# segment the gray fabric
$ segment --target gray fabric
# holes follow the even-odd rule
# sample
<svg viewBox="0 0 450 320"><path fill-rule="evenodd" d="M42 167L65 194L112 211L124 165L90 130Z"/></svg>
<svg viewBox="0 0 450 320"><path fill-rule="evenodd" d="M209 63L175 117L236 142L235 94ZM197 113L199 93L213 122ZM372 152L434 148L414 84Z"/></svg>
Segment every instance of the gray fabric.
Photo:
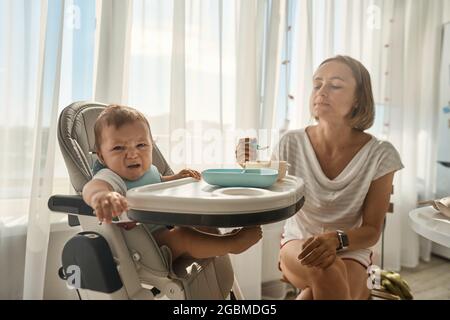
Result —
<svg viewBox="0 0 450 320"><path fill-rule="evenodd" d="M234 275L232 266L228 255L209 259L180 258L175 262L170 276L181 281L185 289L186 299L191 300L217 300L226 299L230 291L234 281Z"/></svg>
<svg viewBox="0 0 450 320"><path fill-rule="evenodd" d="M79 194L83 187L92 177L91 167L96 156L90 152L94 151L94 142L93 125L95 120L106 105L97 103L93 103L75 102L64 109L59 117L58 128L58 140L62 154L66 164L72 185ZM86 128L92 128L87 131Z"/></svg>
<svg viewBox="0 0 450 320"><path fill-rule="evenodd" d="M147 226L142 223L129 231L123 230L122 231L125 241L132 255L138 253L140 257L139 263L141 267L152 275L155 275L159 277L167 277L170 272L170 265L166 258L165 254L161 250L156 242Z"/></svg>

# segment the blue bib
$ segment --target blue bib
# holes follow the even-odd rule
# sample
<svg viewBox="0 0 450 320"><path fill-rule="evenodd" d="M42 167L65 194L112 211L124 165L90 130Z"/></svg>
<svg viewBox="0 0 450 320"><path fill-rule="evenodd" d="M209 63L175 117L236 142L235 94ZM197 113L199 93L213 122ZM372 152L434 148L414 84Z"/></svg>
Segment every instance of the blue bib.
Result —
<svg viewBox="0 0 450 320"><path fill-rule="evenodd" d="M153 165L152 164L150 168L149 169L142 177L138 179L133 181L122 178L126 185L127 189L128 190L132 188L133 188L145 185L159 183L161 182L161 176L157 168ZM102 169L107 168L107 167L102 164L97 160L94 164L93 167L93 175L94 175L99 171Z"/></svg>

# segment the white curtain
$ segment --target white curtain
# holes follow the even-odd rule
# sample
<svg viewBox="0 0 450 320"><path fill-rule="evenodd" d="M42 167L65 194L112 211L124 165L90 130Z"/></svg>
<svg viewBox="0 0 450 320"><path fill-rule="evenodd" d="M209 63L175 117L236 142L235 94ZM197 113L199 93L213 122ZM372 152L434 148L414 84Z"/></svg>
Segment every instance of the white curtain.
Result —
<svg viewBox="0 0 450 320"><path fill-rule="evenodd" d="M2 1L0 5L0 115L0 142L2 149L0 161L0 299L18 299L22 297L25 256L26 226L27 214L31 189L32 154L29 150L33 148L33 124L35 120L34 112L29 113L29 105L36 105L36 97L37 61L39 50L39 37L32 39L26 35L35 30L39 30L41 23L40 19L41 5L38 3L25 9L24 2ZM21 25L14 24L16 19L26 22Z"/></svg>
<svg viewBox="0 0 450 320"><path fill-rule="evenodd" d="M394 213L387 216L384 251L384 268L399 270L402 266L413 267L418 264L419 257L429 259L431 243L420 239L409 227L408 214L416 205L418 199L430 199L434 198L436 161L435 130L438 111L438 83L442 24L450 19L449 9L450 1L446 0L425 1L419 0L299 0L290 3L290 8L296 12L291 37L295 44L291 59L291 82L290 93L295 97L293 111L287 114L293 129L312 124L308 105L312 73L325 58L338 54L349 55L361 61L370 71L377 106L375 126L369 132L393 143L401 155L405 168L397 174L394 183ZM375 250L376 263L380 263L380 245Z"/></svg>
<svg viewBox="0 0 450 320"><path fill-rule="evenodd" d="M234 164L234 146L238 137L252 133L258 134L258 129L272 130L275 116L285 1L252 0L238 1L183 1L135 0L117 1L109 0L21 1L1 0L0 61L0 76L1 140L4 152L0 155L1 184L0 209L0 299L40 299L44 297L47 250L54 215L46 207L48 197L54 192L67 193L70 189L66 170L56 142L56 121L61 109L76 100L95 100L108 103L121 103L134 106L148 115L157 143L175 171L187 166L199 169ZM259 283L251 282L256 288L254 297L258 298Z"/></svg>
<svg viewBox="0 0 450 320"><path fill-rule="evenodd" d="M64 17L64 0L48 7L48 3L43 2L41 21L41 40L37 86L38 91L35 108L36 116L34 127L34 137L32 167L32 179L28 221L23 297L25 299L39 299L43 297L44 290L48 243L50 231L50 215L47 206L48 199L52 192L55 154L56 126L58 111L61 70L62 44Z"/></svg>
<svg viewBox="0 0 450 320"><path fill-rule="evenodd" d="M129 37L131 6L132 1L128 0L119 1L109 0L98 1L97 8L99 12L99 16L96 53L95 62L95 72L94 93L95 101L106 103L125 103L127 96L128 77L125 75L128 69Z"/></svg>
<svg viewBox="0 0 450 320"><path fill-rule="evenodd" d="M47 208L47 202L50 195L56 193L69 193L69 179L56 140L56 123L60 110L74 100L91 99L95 18L95 4L88 0L43 1L21 1L5 0L0 2L0 114L0 142L3 150L0 155L0 299L42 299L44 295L47 252L52 223L59 223L66 219L65 215L52 214Z"/></svg>
<svg viewBox="0 0 450 320"><path fill-rule="evenodd" d="M236 138L248 134L256 135L261 128L271 129L273 124L279 65L284 11L284 1L249 0L245 1L200 1L196 0L150 1L135 0L132 5L128 79L127 98L124 102L141 110L148 115L158 146L176 171L187 166L200 170L213 166L233 165Z"/></svg>
<svg viewBox="0 0 450 320"><path fill-rule="evenodd" d="M393 267L398 269L401 265L412 267L417 265L419 257L429 260L430 253L430 242L422 239L422 246L419 246L419 238L408 226L408 212L415 208L417 200L434 199L436 176L436 162L437 150L436 146L437 128L439 109L439 74L444 5L444 1L403 1L395 4L394 15L392 43L392 52L389 58L389 66L392 71L392 78L388 81L392 91L387 94L389 101L389 128L387 135L400 149L405 168L401 173L397 182L398 188L395 192L395 203L398 207L396 211L398 217L392 217L392 222L386 235L388 242L400 243L396 251L390 253ZM401 41L402 46L395 45ZM399 124L397 119L403 119Z"/></svg>
<svg viewBox="0 0 450 320"><path fill-rule="evenodd" d="M249 135L258 136L263 143L271 143L271 130L275 121L276 104L285 16L285 1L248 0L236 1L202 1L196 0L150 1L134 0L132 6L128 80L127 98L124 102L137 108L147 114L157 144L175 171L187 166L199 170L214 167L235 165L234 150L237 138ZM248 260L261 261L261 247L256 247L233 261L242 289L247 297L260 298L261 268L249 268Z"/></svg>
<svg viewBox="0 0 450 320"><path fill-rule="evenodd" d="M59 64L64 3L58 3L50 9L46 1L30 3L3 0L1 9L2 31L0 58L2 69L0 91L2 122L2 144L4 152L0 158L1 163L0 230L0 273L1 281L0 298L13 299L26 298L42 298L49 231L49 215L45 205L52 188L55 128L59 78Z"/></svg>

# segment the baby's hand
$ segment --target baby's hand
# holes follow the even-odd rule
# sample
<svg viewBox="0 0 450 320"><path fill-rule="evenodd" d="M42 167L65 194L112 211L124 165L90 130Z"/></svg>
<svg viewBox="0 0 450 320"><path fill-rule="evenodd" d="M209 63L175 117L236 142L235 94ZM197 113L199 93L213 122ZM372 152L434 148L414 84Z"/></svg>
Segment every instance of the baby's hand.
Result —
<svg viewBox="0 0 450 320"><path fill-rule="evenodd" d="M120 194L116 192L107 191L105 192L100 192L94 195L92 202L95 213L100 222L112 223L112 218L121 215L123 212L128 210L128 206L126 198Z"/></svg>
<svg viewBox="0 0 450 320"><path fill-rule="evenodd" d="M176 175L178 180L179 179L188 177L192 177L198 180L202 179L201 178L201 174L198 172L194 170L188 169L183 169Z"/></svg>

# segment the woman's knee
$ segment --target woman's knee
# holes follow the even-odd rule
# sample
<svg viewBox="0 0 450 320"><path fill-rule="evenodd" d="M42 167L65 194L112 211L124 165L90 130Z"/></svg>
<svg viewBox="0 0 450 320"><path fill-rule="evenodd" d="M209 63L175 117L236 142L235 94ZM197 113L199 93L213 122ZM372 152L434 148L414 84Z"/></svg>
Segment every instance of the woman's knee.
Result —
<svg viewBox="0 0 450 320"><path fill-rule="evenodd" d="M298 254L291 248L286 249L289 246L284 246L280 249L279 256L279 268L282 273L285 280L289 282L297 288L302 289L308 286L308 278L305 273L306 268L302 266L300 262L297 258Z"/></svg>
<svg viewBox="0 0 450 320"><path fill-rule="evenodd" d="M347 275L345 263L341 259L337 257L331 265L326 268L308 268L308 274L312 281L316 283L321 282L336 281L336 279L342 279L342 281L347 282Z"/></svg>
<svg viewBox="0 0 450 320"><path fill-rule="evenodd" d="M298 256L301 251L299 248L301 247L301 242L298 240L293 240L284 244L281 248L279 254L279 259L281 263L287 266L292 267L296 266L299 263Z"/></svg>
<svg viewBox="0 0 450 320"><path fill-rule="evenodd" d="M285 264L286 262L287 257L288 253L285 247L282 247L280 250L279 255L279 259L280 263L281 263Z"/></svg>

